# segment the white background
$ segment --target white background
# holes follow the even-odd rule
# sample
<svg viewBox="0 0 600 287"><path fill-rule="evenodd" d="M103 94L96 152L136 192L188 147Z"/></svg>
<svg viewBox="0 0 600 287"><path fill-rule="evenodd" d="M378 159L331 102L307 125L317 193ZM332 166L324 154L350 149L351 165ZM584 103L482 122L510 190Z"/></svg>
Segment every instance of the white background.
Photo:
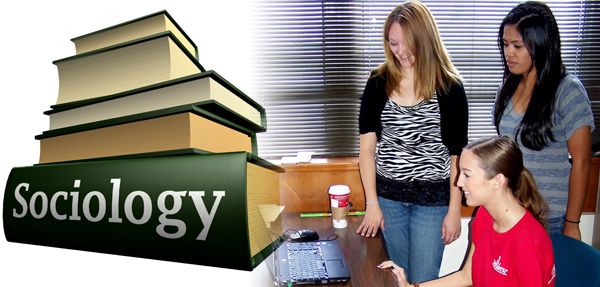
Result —
<svg viewBox="0 0 600 287"><path fill-rule="evenodd" d="M214 70L241 90L249 94L250 28L250 1L237 0L151 1L57 1L6 1L2 6L3 14L0 18L2 38L0 47L2 72L0 78L2 103L0 115L1 136L0 181L3 190L12 167L33 165L39 161L39 143L34 137L49 128L48 117L42 113L56 103L59 82L57 69L53 61L75 55L75 46L70 39L166 9L174 19L196 44L199 50L199 62L208 70ZM4 237L0 235L0 285L5 286L253 286L267 286L268 283L254 277L258 273L112 255L7 242Z"/></svg>

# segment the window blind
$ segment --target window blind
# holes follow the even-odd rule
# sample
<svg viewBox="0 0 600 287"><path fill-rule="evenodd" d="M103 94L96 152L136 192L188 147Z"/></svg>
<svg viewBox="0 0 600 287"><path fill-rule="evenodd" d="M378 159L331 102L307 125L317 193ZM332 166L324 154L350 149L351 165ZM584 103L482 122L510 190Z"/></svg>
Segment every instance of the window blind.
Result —
<svg viewBox="0 0 600 287"><path fill-rule="evenodd" d="M361 96L370 70L383 63L382 32L383 23L390 11L401 2L395 1L257 1L252 12L253 23L252 95L267 111L267 132L258 134L258 149L260 157L271 158L294 155L299 151L314 151L319 157L357 156L359 149L358 116ZM441 36L454 64L463 77L469 105L469 140L496 134L490 113L498 86L502 79L502 65L497 43L497 35L500 23L506 14L521 1L422 1L431 11L437 23ZM600 4L595 1L563 1L546 1L557 19L562 42L563 60L570 72L578 76L587 88L597 123L600 117ZM599 131L595 131L592 136L593 142L598 142Z"/></svg>

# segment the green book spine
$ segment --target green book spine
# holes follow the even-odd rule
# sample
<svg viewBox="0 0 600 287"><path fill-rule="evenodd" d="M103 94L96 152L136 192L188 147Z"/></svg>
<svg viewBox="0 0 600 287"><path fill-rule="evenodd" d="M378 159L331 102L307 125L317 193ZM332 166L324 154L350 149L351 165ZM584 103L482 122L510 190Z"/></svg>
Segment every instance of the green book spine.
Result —
<svg viewBox="0 0 600 287"><path fill-rule="evenodd" d="M243 270L252 270L270 253L273 245L267 247L255 256L251 256L248 221L247 174L247 162L266 163L244 152L233 153L181 155L147 158L66 163L13 168L7 181L3 205L4 230L7 241L129 256Z"/></svg>

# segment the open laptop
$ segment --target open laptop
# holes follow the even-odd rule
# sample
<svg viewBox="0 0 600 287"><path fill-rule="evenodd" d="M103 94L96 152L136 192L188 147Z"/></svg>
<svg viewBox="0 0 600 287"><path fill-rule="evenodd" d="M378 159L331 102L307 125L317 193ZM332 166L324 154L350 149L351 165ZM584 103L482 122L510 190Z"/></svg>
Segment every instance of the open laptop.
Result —
<svg viewBox="0 0 600 287"><path fill-rule="evenodd" d="M276 283L281 286L285 286L311 284L327 284L337 282L344 282L350 280L350 272L342 251L341 247L338 241L312 241L310 242L285 242L276 250L274 263L275 271Z"/></svg>

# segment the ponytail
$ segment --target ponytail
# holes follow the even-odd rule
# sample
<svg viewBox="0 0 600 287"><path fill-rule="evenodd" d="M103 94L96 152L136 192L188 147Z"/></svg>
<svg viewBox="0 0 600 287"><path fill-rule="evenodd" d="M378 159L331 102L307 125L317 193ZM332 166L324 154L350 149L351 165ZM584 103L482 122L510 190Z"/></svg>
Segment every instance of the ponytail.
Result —
<svg viewBox="0 0 600 287"><path fill-rule="evenodd" d="M546 229L546 221L545 219L549 209L549 207L547 203L539 192L536 187L535 181L532 175L527 168L523 167L521 174L515 188L513 190L513 194L522 206L525 207Z"/></svg>
<svg viewBox="0 0 600 287"><path fill-rule="evenodd" d="M528 169L524 167L522 152L516 143L506 136L493 136L495 137L483 138L472 142L465 147L476 155L480 162L480 165L485 172L488 179L492 178L498 174L502 174L506 177L508 181L507 185L518 202L525 208L546 228L545 218L549 209L548 205L537 189L535 181Z"/></svg>

